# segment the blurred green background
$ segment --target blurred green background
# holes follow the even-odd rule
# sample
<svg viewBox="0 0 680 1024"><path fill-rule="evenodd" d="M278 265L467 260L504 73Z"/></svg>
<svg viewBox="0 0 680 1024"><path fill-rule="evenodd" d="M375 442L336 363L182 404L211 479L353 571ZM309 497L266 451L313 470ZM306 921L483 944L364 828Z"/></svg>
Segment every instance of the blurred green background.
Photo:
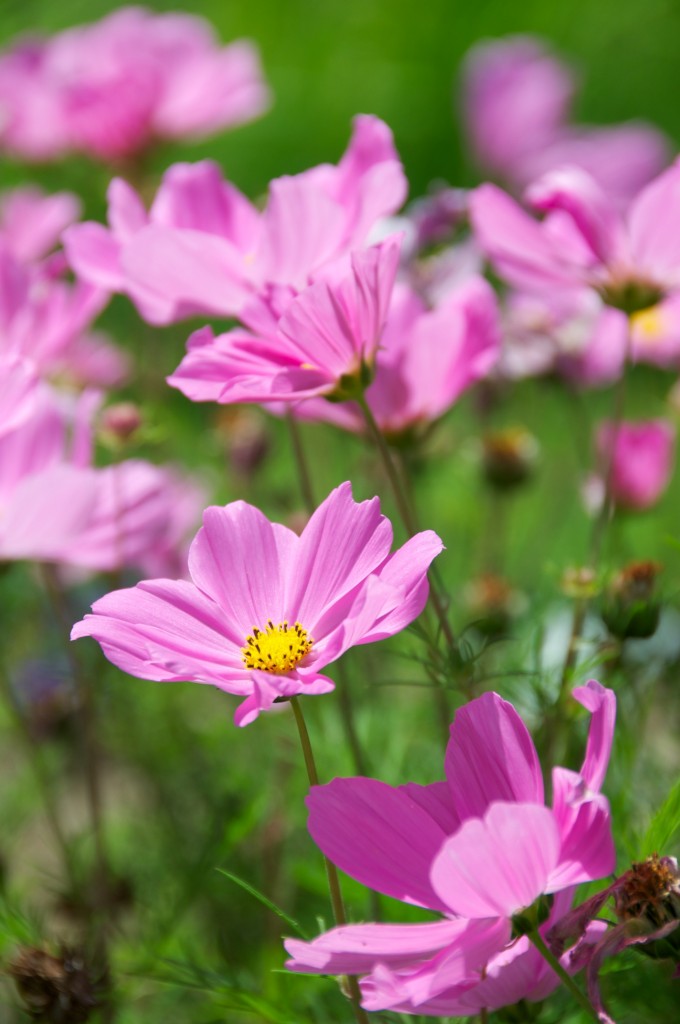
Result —
<svg viewBox="0 0 680 1024"><path fill-rule="evenodd" d="M452 88L464 52L479 39L517 32L539 33L551 40L560 55L575 62L584 79L575 114L582 120L605 123L640 117L653 120L676 139L680 137L680 109L677 98L680 75L676 44L680 34L680 4L671 0L574 0L567 4L497 0L423 0L249 0L198 0L185 8L211 19L223 41L245 36L257 41L275 98L274 110L260 122L212 141L176 148L184 160L215 154L231 178L253 195L264 189L271 176L295 172L323 160L337 159L348 136L350 118L357 112L376 113L391 125L411 183L412 195L419 195L433 178L442 178L458 184L472 181L460 141ZM123 5L104 0L4 0L0 5L0 31L4 42L20 32L48 32L95 19ZM159 11L181 9L183 4L154 2L145 5Z"/></svg>

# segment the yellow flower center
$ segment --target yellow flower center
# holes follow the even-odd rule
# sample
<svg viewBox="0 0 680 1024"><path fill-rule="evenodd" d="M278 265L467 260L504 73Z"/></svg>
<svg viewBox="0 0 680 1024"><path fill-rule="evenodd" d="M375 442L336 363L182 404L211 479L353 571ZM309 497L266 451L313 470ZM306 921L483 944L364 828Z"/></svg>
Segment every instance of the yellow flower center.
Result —
<svg viewBox="0 0 680 1024"><path fill-rule="evenodd" d="M663 334L666 329L666 322L662 311L658 305L655 305L631 314L631 321L634 332L638 341L652 343L659 339Z"/></svg>
<svg viewBox="0 0 680 1024"><path fill-rule="evenodd" d="M297 622L291 627L286 621L275 626L270 619L263 630L254 627L251 635L247 636L246 643L242 650L244 664L247 668L262 670L279 674L291 671L311 650L314 640L309 637L305 629Z"/></svg>

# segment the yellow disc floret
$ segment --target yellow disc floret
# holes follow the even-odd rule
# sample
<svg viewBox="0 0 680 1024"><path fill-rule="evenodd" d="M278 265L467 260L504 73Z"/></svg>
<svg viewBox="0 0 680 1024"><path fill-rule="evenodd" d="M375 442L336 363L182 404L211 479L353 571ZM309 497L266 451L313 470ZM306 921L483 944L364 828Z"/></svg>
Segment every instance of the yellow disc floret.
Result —
<svg viewBox="0 0 680 1024"><path fill-rule="evenodd" d="M262 670L274 673L286 673L293 669L308 653L312 647L313 641L298 621L292 627L286 622L276 625L269 619L264 630L253 627L252 635L247 636L246 643L242 650L244 664L247 668Z"/></svg>

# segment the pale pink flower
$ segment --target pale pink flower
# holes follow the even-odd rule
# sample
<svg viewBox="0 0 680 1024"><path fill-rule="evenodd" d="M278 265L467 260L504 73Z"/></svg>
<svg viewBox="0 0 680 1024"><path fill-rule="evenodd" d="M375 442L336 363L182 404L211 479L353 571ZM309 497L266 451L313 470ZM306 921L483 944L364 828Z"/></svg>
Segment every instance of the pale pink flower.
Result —
<svg viewBox="0 0 680 1024"><path fill-rule="evenodd" d="M79 385L114 386L124 381L128 372L128 358L102 334L92 333L90 329L92 322L109 300L108 294L92 284L79 281L72 283L54 276L40 267L21 264L3 245L0 238L0 349L30 360L41 375L66 377Z"/></svg>
<svg viewBox="0 0 680 1024"><path fill-rule="evenodd" d="M521 190L538 176L569 163L590 173L619 206L623 206L662 169L667 159L667 143L661 133L649 125L635 122L598 129L570 126L569 116L575 85L572 69L552 55L542 40L529 36L511 36L503 39L483 42L474 47L466 58L463 81L463 113L466 131L473 154L482 168Z"/></svg>
<svg viewBox="0 0 680 1024"><path fill-rule="evenodd" d="M140 7L128 7L117 10L98 22L64 31L50 38L20 42L0 56L0 107L3 115L0 139L7 148L26 159L56 159L75 149L109 162L134 157L157 140L167 138L200 138L259 116L268 105L269 95L263 80L257 51L251 43L241 41L224 48L219 46L207 21L188 14L157 14Z"/></svg>
<svg viewBox="0 0 680 1024"><path fill-rule="evenodd" d="M404 284L396 286L375 360L375 376L365 392L365 398L383 434L395 440L413 434L421 433L446 412L467 389L490 373L500 355L500 331L496 299L493 290L482 278L473 277L452 291L432 309L428 309L414 290ZM311 399L295 405L295 414L304 419L325 420L358 433L365 430L365 417L354 402L332 403L322 399Z"/></svg>
<svg viewBox="0 0 680 1024"><path fill-rule="evenodd" d="M109 190L109 228L92 223L74 226L65 233L64 242L71 263L79 276L109 290L125 292L132 298L143 317L152 323L165 323L198 313L239 317L253 302L280 317L290 300L326 266L362 245L376 220L396 211L406 197L406 182L388 127L374 116L357 116L350 144L337 166L323 164L296 175L272 180L267 205L261 212L223 177L214 163L178 164L167 171L148 214L136 193L122 179L113 180Z"/></svg>
<svg viewBox="0 0 680 1024"><path fill-rule="evenodd" d="M375 359L385 323L399 258L400 238L392 238L378 245L351 254L349 265L344 261L292 299L280 320L264 321L261 333L238 328L215 338L210 328L202 328L189 338L187 355L167 381L194 401L243 402L265 402L288 401L320 395L346 396L362 391L373 375Z"/></svg>
<svg viewBox="0 0 680 1024"><path fill-rule="evenodd" d="M81 205L77 196L67 192L47 194L35 186L27 186L0 193L0 239L3 245L19 263L33 263L41 259L58 246L62 232L79 218Z"/></svg>
<svg viewBox="0 0 680 1024"><path fill-rule="evenodd" d="M526 196L532 205L547 216L538 223L507 195L493 185L482 185L470 196L470 212L477 240L502 275L514 286L531 291L561 290L573 292L585 286L593 289L608 303L631 314L650 307L680 287L680 163L676 163L644 188L632 202L624 218L590 175L572 166L551 172L532 185Z"/></svg>
<svg viewBox="0 0 680 1024"><path fill-rule="evenodd" d="M404 628L422 611L428 597L427 569L443 546L431 530L418 534L391 555L392 525L380 512L378 498L355 504L349 482L335 489L313 514L300 537L282 525L270 522L259 510L241 501L207 509L189 555L190 582L162 579L146 581L131 589L115 591L95 603L92 613L75 626L71 637L94 636L111 662L134 676L161 681L190 681L206 683L245 698L234 716L238 726L250 723L279 697L329 692L334 682L319 671L350 647L390 636Z"/></svg>
<svg viewBox="0 0 680 1024"><path fill-rule="evenodd" d="M396 788L368 778L336 779L326 786L313 787L308 798L310 834L323 851L341 870L381 893L440 912L445 919L431 924L342 926L308 943L288 939L289 968L300 971L369 975L361 982L365 1008L447 1015L470 1015L483 1006L494 1008L521 998L541 998L557 985L557 978L543 969L527 943L509 946L511 918L545 893L557 893L550 924L567 911L576 884L606 875L615 865L609 808L600 791L608 763L614 728L615 696L593 679L573 694L592 714L585 758L579 773L560 768L553 769L553 808L545 807L541 769L530 735L512 706L490 692L457 711L445 759L446 781L424 786L412 784Z"/></svg>
<svg viewBox="0 0 680 1024"><path fill-rule="evenodd" d="M171 470L140 460L128 460L101 469L91 466L92 446L91 419L100 397L85 392L74 407L43 382L30 381L31 368L0 357L0 375L8 368L13 377L7 386L0 376L0 394L16 395L17 387L25 388L24 398L15 402L15 416L0 422L0 560L32 559L54 561L66 566L96 571L163 566L176 571L181 565L181 549L189 517L195 522L201 495Z"/></svg>
<svg viewBox="0 0 680 1024"><path fill-rule="evenodd" d="M655 504L666 489L672 477L674 458L675 432L671 424L662 419L648 421L615 423L605 421L599 426L596 436L596 449L603 476L608 475L611 498L616 506L636 510L643 510Z"/></svg>

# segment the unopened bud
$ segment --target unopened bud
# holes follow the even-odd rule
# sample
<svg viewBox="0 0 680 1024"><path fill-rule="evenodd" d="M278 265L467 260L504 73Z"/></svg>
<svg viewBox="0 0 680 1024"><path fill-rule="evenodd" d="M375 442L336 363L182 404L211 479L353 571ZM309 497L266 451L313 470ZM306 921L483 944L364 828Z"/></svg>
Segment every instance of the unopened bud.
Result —
<svg viewBox="0 0 680 1024"><path fill-rule="evenodd" d="M488 434L483 439L483 470L487 482L496 488L504 490L514 488L526 482L532 476L537 464L539 448L536 438L522 427L514 427Z"/></svg>
<svg viewBox="0 0 680 1024"><path fill-rule="evenodd" d="M103 440L120 444L127 442L143 426L143 417L138 407L133 402L121 402L107 407L101 414L100 421L100 428Z"/></svg>
<svg viewBox="0 0 680 1024"><path fill-rule="evenodd" d="M560 582L560 589L564 595L574 600L589 600L600 592L600 584L594 570L588 567L569 567L565 571Z"/></svg>
<svg viewBox="0 0 680 1024"><path fill-rule="evenodd" d="M604 621L610 633L619 639L640 638L648 638L654 634L658 625L660 613L660 606L655 594L657 576L663 569L659 563L651 561L637 561L626 566L613 578L604 595L601 612Z"/></svg>

